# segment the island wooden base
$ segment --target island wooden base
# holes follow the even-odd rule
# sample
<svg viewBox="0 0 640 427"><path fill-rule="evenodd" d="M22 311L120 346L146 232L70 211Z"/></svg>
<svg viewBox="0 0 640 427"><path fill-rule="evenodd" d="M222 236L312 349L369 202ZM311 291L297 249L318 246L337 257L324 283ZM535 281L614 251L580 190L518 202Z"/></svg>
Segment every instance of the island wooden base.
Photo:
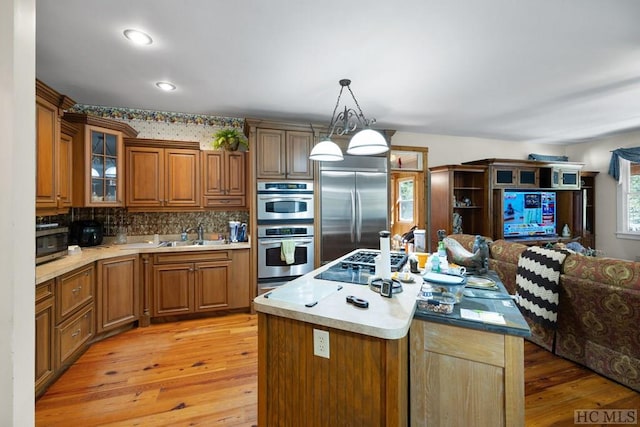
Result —
<svg viewBox="0 0 640 427"><path fill-rule="evenodd" d="M408 422L408 337L397 340L386 340L258 312L258 425L263 426L381 426L406 426ZM313 355L313 328L329 331L330 359Z"/></svg>
<svg viewBox="0 0 640 427"><path fill-rule="evenodd" d="M411 400L411 426L524 426L524 381L523 338L435 323L414 319L410 330Z"/></svg>

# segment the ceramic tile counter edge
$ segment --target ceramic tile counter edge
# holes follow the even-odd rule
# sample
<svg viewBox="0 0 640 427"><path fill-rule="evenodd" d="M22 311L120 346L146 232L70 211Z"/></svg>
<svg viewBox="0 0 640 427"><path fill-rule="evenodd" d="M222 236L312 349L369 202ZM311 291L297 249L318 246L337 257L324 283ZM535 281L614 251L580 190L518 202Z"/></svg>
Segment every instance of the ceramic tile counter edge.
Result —
<svg viewBox="0 0 640 427"><path fill-rule="evenodd" d="M36 285L96 261L127 255L143 253L168 253L227 250L244 249L250 249L250 243L232 243L228 244L197 246L167 247L128 249L121 249L117 245L90 247L83 248L80 254L71 254L59 259L36 266Z"/></svg>

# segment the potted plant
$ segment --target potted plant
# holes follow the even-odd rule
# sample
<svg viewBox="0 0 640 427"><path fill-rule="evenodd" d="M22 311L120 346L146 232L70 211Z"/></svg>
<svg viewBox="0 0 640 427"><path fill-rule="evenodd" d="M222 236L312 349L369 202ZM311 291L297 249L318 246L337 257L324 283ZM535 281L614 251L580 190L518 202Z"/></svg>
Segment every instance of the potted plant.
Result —
<svg viewBox="0 0 640 427"><path fill-rule="evenodd" d="M217 131L213 136L213 140L212 144L213 148L218 149L223 149L229 151L236 151L241 146L248 148L248 143L245 136L236 128L224 128Z"/></svg>

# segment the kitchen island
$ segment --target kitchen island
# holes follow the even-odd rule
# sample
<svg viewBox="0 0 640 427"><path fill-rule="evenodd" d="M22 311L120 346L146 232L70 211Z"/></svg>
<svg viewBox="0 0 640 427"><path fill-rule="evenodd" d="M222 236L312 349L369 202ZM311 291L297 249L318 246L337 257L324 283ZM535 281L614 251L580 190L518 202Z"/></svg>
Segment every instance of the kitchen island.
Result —
<svg viewBox="0 0 640 427"><path fill-rule="evenodd" d="M456 326L444 315L416 316L416 298L423 279L415 274L413 283L403 283L403 291L390 298L382 297L367 286L319 279L317 275L341 260L337 260L255 299L254 306L259 315L258 376L258 406L259 425L319 425L406 426L411 418L411 425L456 425L461 417L450 412L461 413L471 426L483 412L492 412L490 420L499 420L492 425L524 425L524 406L522 337L529 332L519 321L517 308L510 306L516 324L485 327L484 323L465 320ZM325 340L314 340L315 331L327 331L328 358L314 355L317 350L324 350ZM368 300L369 308L359 308L346 302L347 295ZM462 355L467 358L461 368L457 361ZM466 322L481 328L468 330ZM477 403L492 403L488 406L478 407ZM478 381L489 382L481 387ZM458 380L456 385L445 383Z"/></svg>

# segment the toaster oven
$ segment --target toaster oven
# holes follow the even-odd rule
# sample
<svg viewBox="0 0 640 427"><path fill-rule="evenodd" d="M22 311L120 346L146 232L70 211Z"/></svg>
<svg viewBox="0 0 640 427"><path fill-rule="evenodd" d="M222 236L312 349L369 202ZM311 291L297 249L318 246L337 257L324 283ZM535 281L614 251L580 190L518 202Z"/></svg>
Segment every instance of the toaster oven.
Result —
<svg viewBox="0 0 640 427"><path fill-rule="evenodd" d="M62 257L66 255L68 251L68 227L62 227L57 224L40 224L36 226L36 252L35 257L36 261L36 265Z"/></svg>

